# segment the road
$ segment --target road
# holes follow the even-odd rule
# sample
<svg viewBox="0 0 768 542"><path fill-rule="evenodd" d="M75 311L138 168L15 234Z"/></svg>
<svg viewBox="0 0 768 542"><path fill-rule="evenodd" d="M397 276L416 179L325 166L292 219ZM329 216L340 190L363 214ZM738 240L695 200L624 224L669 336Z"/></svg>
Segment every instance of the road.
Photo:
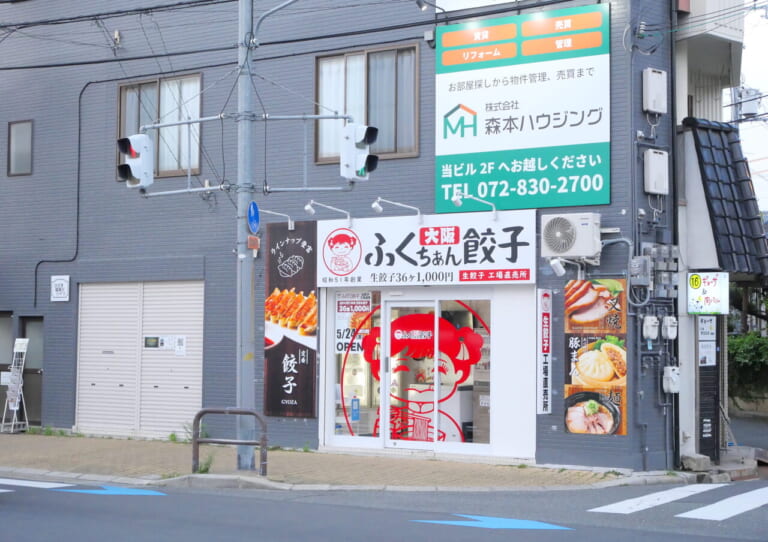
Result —
<svg viewBox="0 0 768 542"><path fill-rule="evenodd" d="M763 449L768 451L768 416L734 416L731 417L731 427L737 442L739 445L750 446ZM761 479L768 480L768 464L758 463L758 470Z"/></svg>
<svg viewBox="0 0 768 542"><path fill-rule="evenodd" d="M498 492L421 492L303 491L146 489L38 483L0 478L0 517L2 521L2 539L30 542L57 540L99 541L240 541L250 539L264 541L369 541L418 540L465 541L493 540L518 541L675 541L765 541L768 530L768 480L722 484L632 486L574 490Z"/></svg>

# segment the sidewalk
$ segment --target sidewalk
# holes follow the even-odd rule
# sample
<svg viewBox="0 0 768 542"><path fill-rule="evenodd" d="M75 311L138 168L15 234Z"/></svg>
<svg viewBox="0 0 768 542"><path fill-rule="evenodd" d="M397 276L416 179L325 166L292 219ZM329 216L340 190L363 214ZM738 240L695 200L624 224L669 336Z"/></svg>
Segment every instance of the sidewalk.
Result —
<svg viewBox="0 0 768 542"><path fill-rule="evenodd" d="M278 489L459 490L501 491L505 490L598 487L610 485L662 483L692 483L685 473L666 474L662 472L646 473L566 467L535 467L521 464L503 465L411 456L387 457L365 454L349 454L275 450L268 451L266 478L258 476L258 471L237 471L236 466L236 448L229 446L201 445L200 450L200 465L211 462L208 474L191 474L192 444L163 441L57 436L23 434L0 434L0 477L41 477L69 481L92 481L118 484L202 487L246 487ZM257 449L254 455L258 463L259 454Z"/></svg>

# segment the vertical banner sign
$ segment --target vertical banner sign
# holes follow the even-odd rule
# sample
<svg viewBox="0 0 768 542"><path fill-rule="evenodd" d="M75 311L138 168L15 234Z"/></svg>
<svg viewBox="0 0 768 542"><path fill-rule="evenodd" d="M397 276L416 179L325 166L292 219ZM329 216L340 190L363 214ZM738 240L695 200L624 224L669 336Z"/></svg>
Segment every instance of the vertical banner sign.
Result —
<svg viewBox="0 0 768 542"><path fill-rule="evenodd" d="M316 417L317 330L318 310L316 292L316 224L313 220L295 223L295 229L291 231L286 223L271 223L267 225L267 291L265 303L265 318L264 413L270 416L297 417Z"/></svg>
<svg viewBox="0 0 768 542"><path fill-rule="evenodd" d="M627 383L629 367L627 362L626 339L627 312L626 279L569 280L564 289L565 339L565 388L564 392L565 410L564 415L566 432L605 435L627 435Z"/></svg>
<svg viewBox="0 0 768 542"><path fill-rule="evenodd" d="M551 322L552 294L551 290L538 289L538 309L537 328L538 332L537 349L537 414L551 414Z"/></svg>
<svg viewBox="0 0 768 542"><path fill-rule="evenodd" d="M557 10L436 27L436 209L438 213L455 212L451 199L458 191L491 201L500 209L518 209L610 204L610 38L609 3ZM481 203L466 201L467 210L482 209Z"/></svg>

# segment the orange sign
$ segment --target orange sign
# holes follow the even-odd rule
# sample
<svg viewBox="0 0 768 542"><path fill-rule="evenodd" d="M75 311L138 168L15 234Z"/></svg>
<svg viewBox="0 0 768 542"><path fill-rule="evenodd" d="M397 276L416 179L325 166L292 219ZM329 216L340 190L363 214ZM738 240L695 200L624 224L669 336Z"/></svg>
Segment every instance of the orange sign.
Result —
<svg viewBox="0 0 768 542"><path fill-rule="evenodd" d="M491 26L447 32L442 37L442 47L450 47L509 40L517 36L517 24L504 24L502 25Z"/></svg>
<svg viewBox="0 0 768 542"><path fill-rule="evenodd" d="M593 28L599 28L602 24L602 13L597 11L589 13L577 14L567 16L526 21L522 25L522 36L532 36L550 34L561 32L568 32Z"/></svg>
<svg viewBox="0 0 768 542"><path fill-rule="evenodd" d="M583 34L573 34L565 36L551 37L524 41L522 45L522 56L530 56L574 50L590 49L600 47L602 43L603 36L602 32L591 32Z"/></svg>
<svg viewBox="0 0 768 542"><path fill-rule="evenodd" d="M477 47L451 50L443 52L442 57L442 61L443 65L467 64L471 63L514 58L517 54L517 47L516 43L500 43Z"/></svg>

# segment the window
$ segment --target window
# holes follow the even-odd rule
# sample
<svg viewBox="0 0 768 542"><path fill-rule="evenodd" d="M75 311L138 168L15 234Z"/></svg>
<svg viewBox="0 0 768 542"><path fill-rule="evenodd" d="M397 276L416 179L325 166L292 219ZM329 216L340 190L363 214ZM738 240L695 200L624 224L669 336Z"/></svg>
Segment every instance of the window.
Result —
<svg viewBox="0 0 768 542"><path fill-rule="evenodd" d="M167 123L200 118L200 76L188 76L177 78L156 80L120 87L120 137L138 134L142 125ZM155 172L157 176L185 175L189 166L194 174L199 173L200 145L200 133L199 124L166 127L147 131L154 143L155 155Z"/></svg>
<svg viewBox="0 0 768 542"><path fill-rule="evenodd" d="M319 113L334 111L351 115L355 122L364 123L378 128L378 139L370 149L382 158L416 156L418 152L418 128L417 115L418 91L416 61L416 46L412 45L393 49L355 52L346 54L319 58L317 62L317 101L321 106ZM338 161L341 132L343 120L319 120L316 148L316 154L318 162L329 162Z"/></svg>
<svg viewBox="0 0 768 542"><path fill-rule="evenodd" d="M8 176L21 175L32 175L32 121L9 122L8 137Z"/></svg>

